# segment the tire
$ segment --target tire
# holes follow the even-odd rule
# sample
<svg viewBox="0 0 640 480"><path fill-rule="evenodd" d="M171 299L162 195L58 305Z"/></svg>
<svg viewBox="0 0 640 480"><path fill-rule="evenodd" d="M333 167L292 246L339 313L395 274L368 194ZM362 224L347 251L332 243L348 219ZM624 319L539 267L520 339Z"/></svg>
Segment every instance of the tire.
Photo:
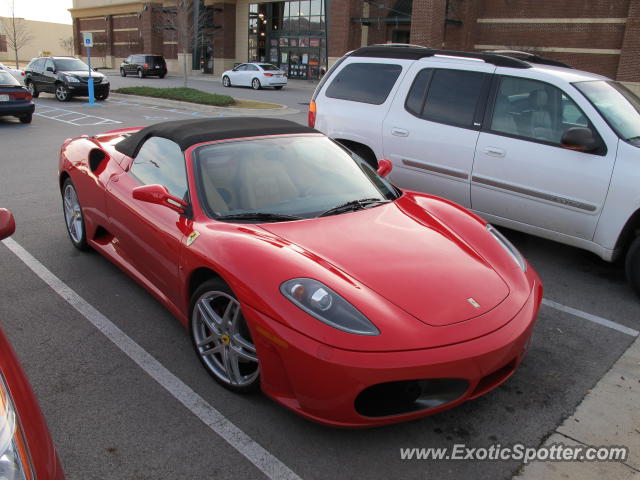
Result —
<svg viewBox="0 0 640 480"><path fill-rule="evenodd" d="M203 283L192 296L190 306L190 330L192 342L196 353L202 364L212 377L225 388L238 393L247 393L259 390L260 384L260 367L249 329L240 309L240 304L231 289L220 279L212 279Z"/></svg>
<svg viewBox="0 0 640 480"><path fill-rule="evenodd" d="M231 87L231 83L229 77L227 76L223 76L222 81L222 85L225 87Z"/></svg>
<svg viewBox="0 0 640 480"><path fill-rule="evenodd" d="M262 88L261 85L261 84L258 78L254 78L251 83L251 87L255 90L259 90Z"/></svg>
<svg viewBox="0 0 640 480"><path fill-rule="evenodd" d="M280 90L284 87L282 86L275 86L274 89L276 90Z"/></svg>
<svg viewBox="0 0 640 480"><path fill-rule="evenodd" d="M63 184L62 193L63 213L65 221L65 225L70 239L73 245L80 250L88 250L89 248L86 239L86 231L83 213L80 204L75 187L70 178L67 178Z"/></svg>
<svg viewBox="0 0 640 480"><path fill-rule="evenodd" d="M159 79L161 79L165 78L165 75L167 74L160 74L158 75Z"/></svg>
<svg viewBox="0 0 640 480"><path fill-rule="evenodd" d="M124 68L120 68L120 73L121 77L126 77L126 72Z"/></svg>
<svg viewBox="0 0 640 480"><path fill-rule="evenodd" d="M55 96L58 101L63 102L67 102L70 100L71 96L68 89L64 84L60 83L58 83L55 87Z"/></svg>
<svg viewBox="0 0 640 480"><path fill-rule="evenodd" d="M138 69L137 72L137 77L141 79L145 77L144 72L143 73L142 69Z"/></svg>
<svg viewBox="0 0 640 480"><path fill-rule="evenodd" d="M640 296L640 237L638 235L632 243L626 255L625 262L625 269L628 282L637 295Z"/></svg>
<svg viewBox="0 0 640 480"><path fill-rule="evenodd" d="M108 91L105 93L101 93L103 94L96 95L96 99L100 101L102 101L106 100L109 96L109 92Z"/></svg>
<svg viewBox="0 0 640 480"><path fill-rule="evenodd" d="M37 89L33 81L27 81L26 84L27 89L29 90L33 98L38 98L40 93Z"/></svg>
<svg viewBox="0 0 640 480"><path fill-rule="evenodd" d="M32 114L29 114L25 115L18 117L20 122L24 124L30 124L32 121Z"/></svg>

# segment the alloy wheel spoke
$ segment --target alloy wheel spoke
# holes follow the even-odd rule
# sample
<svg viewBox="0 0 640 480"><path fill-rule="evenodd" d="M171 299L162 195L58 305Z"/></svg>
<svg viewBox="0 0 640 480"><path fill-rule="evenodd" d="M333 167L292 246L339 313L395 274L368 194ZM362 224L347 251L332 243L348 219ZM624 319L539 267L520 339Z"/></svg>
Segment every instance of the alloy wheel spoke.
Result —
<svg viewBox="0 0 640 480"><path fill-rule="evenodd" d="M202 347L211 343L218 339L219 337L218 335L214 333L214 334L204 338L198 342L197 343L197 347Z"/></svg>
<svg viewBox="0 0 640 480"><path fill-rule="evenodd" d="M246 343L242 344L237 341L237 338L234 337L234 342L230 345L236 355L246 360L257 363L258 359L255 353L255 349L247 348L245 347Z"/></svg>
<svg viewBox="0 0 640 480"><path fill-rule="evenodd" d="M220 343L211 348L207 349L201 351L201 355L205 356L210 355L212 355L216 353L221 353L225 346L224 344Z"/></svg>
<svg viewBox="0 0 640 480"><path fill-rule="evenodd" d="M202 319L206 325L213 333L217 335L221 335L220 324L221 323L218 316L215 313L211 307L207 299L203 299L198 302L197 307L199 312Z"/></svg>
<svg viewBox="0 0 640 480"><path fill-rule="evenodd" d="M237 354L234 350L227 346L224 349L222 354L225 370L229 379L232 384L238 384L242 376L239 370Z"/></svg>

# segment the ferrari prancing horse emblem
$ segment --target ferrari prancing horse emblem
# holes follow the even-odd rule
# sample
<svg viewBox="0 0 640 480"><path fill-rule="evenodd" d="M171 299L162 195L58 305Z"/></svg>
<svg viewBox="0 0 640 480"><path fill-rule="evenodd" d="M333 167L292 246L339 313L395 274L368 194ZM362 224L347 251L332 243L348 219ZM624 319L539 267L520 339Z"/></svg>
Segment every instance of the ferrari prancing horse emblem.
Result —
<svg viewBox="0 0 640 480"><path fill-rule="evenodd" d="M480 304L473 298L471 297L466 300L475 308L480 308Z"/></svg>
<svg viewBox="0 0 640 480"><path fill-rule="evenodd" d="M187 237L186 242L187 247L191 246L200 235L200 233L196 231L194 231Z"/></svg>

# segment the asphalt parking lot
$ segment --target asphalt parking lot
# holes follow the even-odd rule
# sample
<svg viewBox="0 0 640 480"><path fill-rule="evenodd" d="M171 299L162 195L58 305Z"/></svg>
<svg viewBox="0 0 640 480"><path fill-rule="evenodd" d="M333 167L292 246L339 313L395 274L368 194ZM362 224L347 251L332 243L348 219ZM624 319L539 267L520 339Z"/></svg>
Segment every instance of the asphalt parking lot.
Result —
<svg viewBox="0 0 640 480"><path fill-rule="evenodd" d="M401 461L399 448L452 446L461 443L482 448L494 443L538 446L565 419L636 337L629 329L640 330L640 303L626 284L622 265L606 263L587 252L512 231L503 232L517 245L544 280L546 298L553 306L543 304L527 358L509 382L481 398L450 411L411 422L368 430L338 430L317 425L299 417L261 395L237 396L217 385L202 368L192 350L187 331L143 289L98 254L78 252L70 243L65 230L56 175L59 147L65 138L125 127L203 115L199 112L110 101L99 107L85 107L81 98L62 105L48 95L40 96L32 125L21 125L14 119L0 119L0 206L13 210L18 228L12 240L129 338L164 369L159 375L148 363L141 365L59 295L5 245L0 245L0 320L22 362L46 417L68 479L235 478L279 478L285 474L306 479L380 478L509 479L522 466L516 461ZM276 94L292 108L282 116L304 123L310 88L293 86L288 98L286 88L278 92L254 92L248 89L224 89L232 95L273 101ZM199 396L199 412L219 412L216 422L205 423L184 404ZM601 319L616 323L603 326Z"/></svg>

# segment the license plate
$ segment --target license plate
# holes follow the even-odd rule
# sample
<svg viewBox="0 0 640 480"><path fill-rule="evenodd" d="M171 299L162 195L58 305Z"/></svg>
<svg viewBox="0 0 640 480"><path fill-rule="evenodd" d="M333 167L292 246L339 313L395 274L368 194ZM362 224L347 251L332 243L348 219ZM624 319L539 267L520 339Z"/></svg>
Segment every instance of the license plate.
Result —
<svg viewBox="0 0 640 480"><path fill-rule="evenodd" d="M162 67L158 65L154 67L157 69L160 69Z"/></svg>
<svg viewBox="0 0 640 480"><path fill-rule="evenodd" d="M4 95L0 95L0 102L8 102L9 100L9 95L3 94Z"/></svg>

